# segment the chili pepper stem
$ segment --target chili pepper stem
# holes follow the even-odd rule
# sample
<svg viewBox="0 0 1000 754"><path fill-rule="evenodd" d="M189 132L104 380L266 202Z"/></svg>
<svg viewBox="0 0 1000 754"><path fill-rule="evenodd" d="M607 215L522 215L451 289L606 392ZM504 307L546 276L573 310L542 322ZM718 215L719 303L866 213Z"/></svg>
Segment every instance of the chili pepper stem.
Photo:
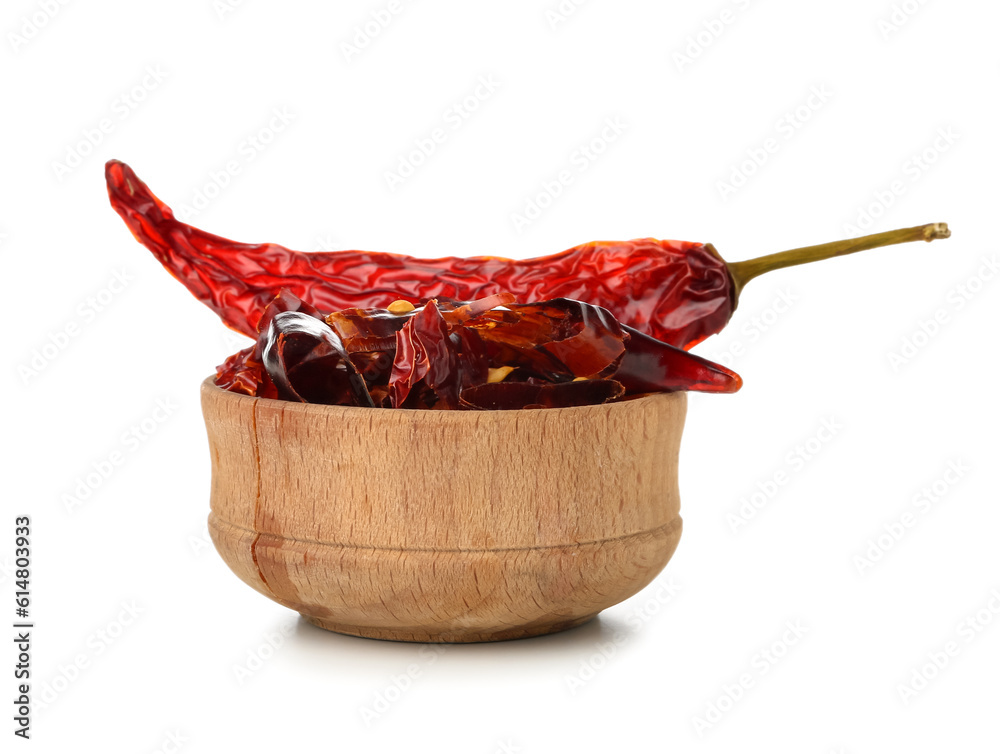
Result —
<svg viewBox="0 0 1000 754"><path fill-rule="evenodd" d="M946 223L935 223L880 233L851 239L795 249L734 263L726 263L734 284L735 292L737 297L747 282L764 273L783 268L850 254L868 249L923 240L929 242L936 239L948 238L951 234Z"/></svg>

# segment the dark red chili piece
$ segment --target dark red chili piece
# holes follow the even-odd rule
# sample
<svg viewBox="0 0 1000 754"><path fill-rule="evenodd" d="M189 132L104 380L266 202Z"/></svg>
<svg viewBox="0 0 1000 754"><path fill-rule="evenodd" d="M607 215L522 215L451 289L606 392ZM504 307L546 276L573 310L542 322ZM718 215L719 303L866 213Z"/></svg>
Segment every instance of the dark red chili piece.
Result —
<svg viewBox="0 0 1000 754"><path fill-rule="evenodd" d="M610 379L599 379L565 383L539 384L524 382L501 382L470 387L462 392L462 407L480 410L511 410L515 409L565 407L601 404L619 399L625 394L625 388L621 383Z"/></svg>
<svg viewBox="0 0 1000 754"><path fill-rule="evenodd" d="M282 399L303 402L375 407L364 380L346 352L340 339L332 329L318 317L302 312L284 311L271 317L266 329L262 334L262 363Z"/></svg>

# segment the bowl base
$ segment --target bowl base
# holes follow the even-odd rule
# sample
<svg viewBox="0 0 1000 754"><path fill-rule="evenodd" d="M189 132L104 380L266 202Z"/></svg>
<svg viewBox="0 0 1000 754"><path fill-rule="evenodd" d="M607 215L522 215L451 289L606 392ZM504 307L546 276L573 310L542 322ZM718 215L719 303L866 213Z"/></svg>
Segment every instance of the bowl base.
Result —
<svg viewBox="0 0 1000 754"><path fill-rule="evenodd" d="M413 629L395 629L391 628L347 625L300 613L305 620L318 627L333 632L358 637L392 641L424 643L470 643L504 641L556 633L580 626L595 618L598 613L571 619L513 627L494 631L478 631L466 628L460 630L436 632Z"/></svg>

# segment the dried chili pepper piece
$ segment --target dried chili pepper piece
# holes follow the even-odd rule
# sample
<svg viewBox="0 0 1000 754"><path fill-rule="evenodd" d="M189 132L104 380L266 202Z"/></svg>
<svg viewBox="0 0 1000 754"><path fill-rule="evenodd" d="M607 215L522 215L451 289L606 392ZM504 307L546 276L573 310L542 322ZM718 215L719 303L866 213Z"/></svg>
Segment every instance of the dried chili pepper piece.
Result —
<svg viewBox="0 0 1000 754"><path fill-rule="evenodd" d="M366 309L353 308L334 312L326 316L325 322L337 331L344 344L345 349L349 354L390 350L395 347L396 334L417 311L415 308L404 314L394 314L386 309L370 308Z"/></svg>
<svg viewBox="0 0 1000 754"><path fill-rule="evenodd" d="M374 403L361 376L350 359L336 333L317 316L299 311L274 312L261 335L263 365L282 399L309 403L351 405L374 408Z"/></svg>
<svg viewBox="0 0 1000 754"><path fill-rule="evenodd" d="M503 382L482 384L465 389L461 394L461 404L463 408L482 410L513 410L529 408L555 408L602 404L620 399L625 393L625 388L621 383L611 379L598 379L564 383L540 384L525 382Z"/></svg>
<svg viewBox="0 0 1000 754"><path fill-rule="evenodd" d="M947 238L950 234L945 223L904 229L727 264L711 244L651 239L587 243L553 255L524 260L489 257L422 259L389 253L354 251L301 253L273 244L241 244L205 232L175 219L172 213L124 163L112 160L105 166L110 201L135 236L201 301L209 306L232 328L254 338L262 311L282 287L325 310L384 307L401 297L416 302L432 299L470 301L508 290L523 302L567 297L606 308L621 322L672 345L689 348L723 328L731 318L746 282L767 271L892 244Z"/></svg>
<svg viewBox="0 0 1000 754"><path fill-rule="evenodd" d="M525 368L549 380L605 377L614 372L625 350L626 335L615 318L604 308L571 299L555 299L531 304L512 304L504 309L487 311L467 321L466 326L476 330L489 347L494 361L501 364Z"/></svg>
<svg viewBox="0 0 1000 754"><path fill-rule="evenodd" d="M469 320L498 307L506 307L516 302L516 296L509 292L503 291L495 294L471 301L460 302L448 301L440 301L439 305L446 320L451 324L466 324Z"/></svg>
<svg viewBox="0 0 1000 754"><path fill-rule="evenodd" d="M389 382L392 407L433 408L458 409L460 391L465 387L488 380L489 362L485 347L475 332L460 326L451 328L436 301L432 300L407 321L397 334L396 354ZM414 392L420 382L422 389Z"/></svg>
<svg viewBox="0 0 1000 754"><path fill-rule="evenodd" d="M394 408L403 407L415 385L423 380L435 394L439 389L443 407L452 408L448 388L450 383L454 383L454 375L457 370L457 360L451 346L447 324L437 308L436 302L431 301L418 313L409 319L396 336L396 353L390 378L390 398Z"/></svg>
<svg viewBox="0 0 1000 754"><path fill-rule="evenodd" d="M416 311L411 303L406 309L365 309L353 308L331 313L324 319L340 337L351 360L364 380L375 405L381 407L391 405L389 379L395 358L397 333Z"/></svg>
<svg viewBox="0 0 1000 754"><path fill-rule="evenodd" d="M261 363L256 360L259 349L256 343L228 357L223 364L217 366L215 384L222 389L251 396L268 397L277 397L276 390L264 371Z"/></svg>
<svg viewBox="0 0 1000 754"><path fill-rule="evenodd" d="M692 391L716 393L730 393L738 391L742 386L742 378L736 373L721 365L657 340L628 326L621 326L629 336L628 346L614 377L623 384L629 394L653 392Z"/></svg>
<svg viewBox="0 0 1000 754"><path fill-rule="evenodd" d="M269 347L273 350L286 330L295 329L283 315L293 314L322 323L318 310L283 289L267 306L259 323L263 331L254 345L235 353L217 368L216 385L224 389L257 397L286 399L322 403L350 403L346 396L352 395L356 387L346 391L330 388L337 395L323 396L315 385L316 377L311 374L316 365L307 365L300 371L294 368L304 360L308 361L322 354L318 351L309 356L310 348L303 332L292 333L290 345L283 342L276 353L266 354L265 349ZM324 334L316 333L314 339L322 340ZM361 395L362 405L367 405Z"/></svg>
<svg viewBox="0 0 1000 754"><path fill-rule="evenodd" d="M258 397L279 398L278 391L263 365L262 352L263 342L259 337L255 344L231 356L221 365L217 367L216 384L221 388ZM287 290L281 289L267 306L261 319L258 324L266 329L272 317L279 312L303 312L311 316L318 317L320 313L314 307L302 301Z"/></svg>

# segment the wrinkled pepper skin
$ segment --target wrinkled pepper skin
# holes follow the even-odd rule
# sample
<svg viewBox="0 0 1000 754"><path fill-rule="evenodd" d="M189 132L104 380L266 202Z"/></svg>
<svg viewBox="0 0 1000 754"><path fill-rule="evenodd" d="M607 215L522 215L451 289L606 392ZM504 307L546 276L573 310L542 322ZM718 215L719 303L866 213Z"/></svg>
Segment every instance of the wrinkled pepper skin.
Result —
<svg viewBox="0 0 1000 754"><path fill-rule="evenodd" d="M112 159L105 167L110 202L134 235L179 280L231 328L256 339L257 324L266 306L283 288L323 311L336 311L351 308L381 308L400 298L416 303L435 299L469 301L506 291L522 302L568 297L608 309L618 321L672 345L687 349L726 326L736 305L735 286L725 263L713 249L703 244L647 238L624 242L591 242L548 256L516 261L492 256L426 259L377 251L297 252L275 244L242 244L211 234L177 220L172 213L124 163Z"/></svg>

